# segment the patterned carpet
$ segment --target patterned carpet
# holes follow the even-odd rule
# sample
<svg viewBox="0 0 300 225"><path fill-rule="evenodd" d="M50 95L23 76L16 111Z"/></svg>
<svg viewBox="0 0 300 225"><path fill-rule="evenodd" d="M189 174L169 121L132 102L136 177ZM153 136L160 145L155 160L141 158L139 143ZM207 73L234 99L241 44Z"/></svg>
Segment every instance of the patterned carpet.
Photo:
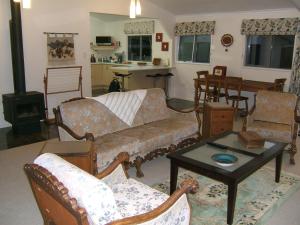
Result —
<svg viewBox="0 0 300 225"><path fill-rule="evenodd" d="M259 225L264 223L275 211L281 204L300 188L300 178L293 174L281 173L280 183L275 183L275 174L274 170L267 167L264 167L259 170L239 184L235 210L234 225ZM226 224L227 203L227 186L223 184L203 176L182 169L179 174L178 183L187 178L195 178L199 183L200 187L198 192L194 195L189 194L188 198L192 208L192 225L222 225ZM152 186L155 188L166 193L169 193L169 181Z"/></svg>

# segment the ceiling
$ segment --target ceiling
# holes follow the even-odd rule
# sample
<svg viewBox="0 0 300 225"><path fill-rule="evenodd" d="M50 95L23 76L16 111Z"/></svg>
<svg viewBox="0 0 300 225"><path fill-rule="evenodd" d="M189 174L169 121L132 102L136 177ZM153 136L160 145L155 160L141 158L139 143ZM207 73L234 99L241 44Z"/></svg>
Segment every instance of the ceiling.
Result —
<svg viewBox="0 0 300 225"><path fill-rule="evenodd" d="M300 8L300 0L147 0L168 11L175 15L194 14L218 13L225 12L250 11L255 10L267 10L287 8Z"/></svg>

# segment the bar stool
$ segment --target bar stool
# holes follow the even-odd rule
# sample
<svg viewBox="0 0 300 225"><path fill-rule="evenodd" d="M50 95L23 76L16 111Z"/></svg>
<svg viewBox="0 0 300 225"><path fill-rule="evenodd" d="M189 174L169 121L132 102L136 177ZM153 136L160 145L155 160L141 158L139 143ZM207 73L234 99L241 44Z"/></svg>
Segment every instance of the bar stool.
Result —
<svg viewBox="0 0 300 225"><path fill-rule="evenodd" d="M173 74L169 72L170 73L162 74L162 76L164 79L164 88L167 100L169 98L168 91L168 82L170 77L174 76L174 74Z"/></svg>
<svg viewBox="0 0 300 225"><path fill-rule="evenodd" d="M130 75L132 75L132 73L125 74L121 74L116 72L114 73L115 75L116 76L121 78L121 92L125 92L125 77L128 78L129 78Z"/></svg>
<svg viewBox="0 0 300 225"><path fill-rule="evenodd" d="M153 79L153 87L156 87L157 81L162 75L160 74L149 74L145 76Z"/></svg>
<svg viewBox="0 0 300 225"><path fill-rule="evenodd" d="M148 77L149 77L153 79L153 86L155 89L157 82L158 79L163 78L164 80L164 88L163 88L165 92L167 100L169 98L168 93L168 79L172 76L174 76L174 74L170 73L162 74L156 73L158 74L150 74L145 76Z"/></svg>

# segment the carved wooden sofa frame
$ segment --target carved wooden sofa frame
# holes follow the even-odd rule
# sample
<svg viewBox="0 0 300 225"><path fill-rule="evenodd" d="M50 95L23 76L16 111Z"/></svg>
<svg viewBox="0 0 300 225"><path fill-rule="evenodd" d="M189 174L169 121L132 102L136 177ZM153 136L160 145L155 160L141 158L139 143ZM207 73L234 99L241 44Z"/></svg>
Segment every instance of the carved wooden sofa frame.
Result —
<svg viewBox="0 0 300 225"><path fill-rule="evenodd" d="M78 206L76 198L71 198L68 193L68 189L53 175L46 169L36 164L25 164L24 168L30 183L34 195L44 221L44 225L88 225L87 213L85 209ZM155 218L165 212L174 205L177 200L185 193L195 193L199 187L199 185L195 180L187 179L181 183L180 188L175 191L165 202L153 210L143 214L138 215L117 220L109 223L111 225L117 225L136 224L145 222ZM109 175L121 164L123 165L123 169L127 177L128 176L125 169L125 165L129 158L128 153L122 152L115 159L105 170L95 176L99 179L101 179Z"/></svg>
<svg viewBox="0 0 300 225"><path fill-rule="evenodd" d="M136 173L137 177L143 177L144 175L141 169L141 165L145 162L167 154L175 151L182 148L187 147L198 142L202 139L201 130L201 121L200 114L202 110L201 106L197 105L193 109L185 110L179 110L175 108L168 105L167 107L177 112L184 113L188 113L195 112L198 124L198 128L197 137L193 137L185 139L181 141L176 145L172 144L168 147L160 148L153 150L143 157L137 156L134 161L129 161L126 166L126 170L130 167L136 167ZM56 125L64 130L75 139L79 141L82 140L88 140L94 142L95 138L93 134L88 132L81 136L77 134L70 128L64 123L61 114L60 108L59 106L53 109L55 120ZM75 98L64 102L76 101L85 98Z"/></svg>

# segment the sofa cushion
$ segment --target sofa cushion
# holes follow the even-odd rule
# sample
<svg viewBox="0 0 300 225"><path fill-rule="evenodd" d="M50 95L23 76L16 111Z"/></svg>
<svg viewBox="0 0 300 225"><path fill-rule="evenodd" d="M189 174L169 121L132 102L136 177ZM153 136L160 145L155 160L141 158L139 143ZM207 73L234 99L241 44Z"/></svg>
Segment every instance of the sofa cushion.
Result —
<svg viewBox="0 0 300 225"><path fill-rule="evenodd" d="M76 133L83 136L86 132L92 133L96 137L119 130L125 129L130 127L122 121L107 108L102 104L94 100L90 99L83 99L76 101L68 102L61 104L60 109L63 122L65 124L69 127Z"/></svg>
<svg viewBox="0 0 300 225"><path fill-rule="evenodd" d="M164 130L164 132L170 134L172 137L172 143L175 143L183 139L192 135L196 134L198 130L198 124L194 119L184 118L185 116L180 117L179 115L176 117L153 122L152 122L146 125L148 126L158 128L160 128Z"/></svg>
<svg viewBox="0 0 300 225"><path fill-rule="evenodd" d="M291 127L290 125L274 123L270 122L258 121L253 121L253 122L247 125L247 131L254 131L258 133L259 135L268 140L281 141L286 143L290 143L292 140L291 131Z"/></svg>
<svg viewBox="0 0 300 225"><path fill-rule="evenodd" d="M159 88L154 88L152 89L147 89L147 93L141 106L141 109L143 113L143 119L144 123L148 123L164 119L169 118L169 111L166 104L166 98L165 94L163 90Z"/></svg>
<svg viewBox="0 0 300 225"><path fill-rule="evenodd" d="M41 155L34 160L34 163L40 165L46 169L56 177L59 181L63 183L65 187L69 190L69 195L77 200L79 206L85 208L87 212L89 223L97 225L106 224L114 220L122 218L118 210L112 190L102 181L91 175L54 154L50 153L46 153Z"/></svg>
<svg viewBox="0 0 300 225"><path fill-rule="evenodd" d="M167 200L169 196L133 179L129 179L126 181L113 186L112 188L118 209L122 217L127 217L134 216L139 214L146 213L154 209L160 205Z"/></svg>
<svg viewBox="0 0 300 225"><path fill-rule="evenodd" d="M125 136L122 136L115 133L111 133L113 134L107 134L102 136L95 139L95 150L97 154L97 165L98 171L101 171L109 165L118 154L118 153L123 152L128 152L130 156L137 155L139 151L139 141L137 138Z"/></svg>
<svg viewBox="0 0 300 225"><path fill-rule="evenodd" d="M128 137L133 138L139 140L138 149L138 154L135 154L142 157L144 156L151 151L161 147L169 146L172 142L172 134L163 129L162 129L158 127L153 127L146 125L131 128L121 131L115 133L127 139Z"/></svg>
<svg viewBox="0 0 300 225"><path fill-rule="evenodd" d="M297 96L293 94L289 93L276 92L272 91L264 91L262 90L257 93L256 100L256 106L253 117L254 117L254 120L258 120L277 123L289 124L289 125L293 124L293 120L290 119L294 117L294 110L296 106L297 100Z"/></svg>

